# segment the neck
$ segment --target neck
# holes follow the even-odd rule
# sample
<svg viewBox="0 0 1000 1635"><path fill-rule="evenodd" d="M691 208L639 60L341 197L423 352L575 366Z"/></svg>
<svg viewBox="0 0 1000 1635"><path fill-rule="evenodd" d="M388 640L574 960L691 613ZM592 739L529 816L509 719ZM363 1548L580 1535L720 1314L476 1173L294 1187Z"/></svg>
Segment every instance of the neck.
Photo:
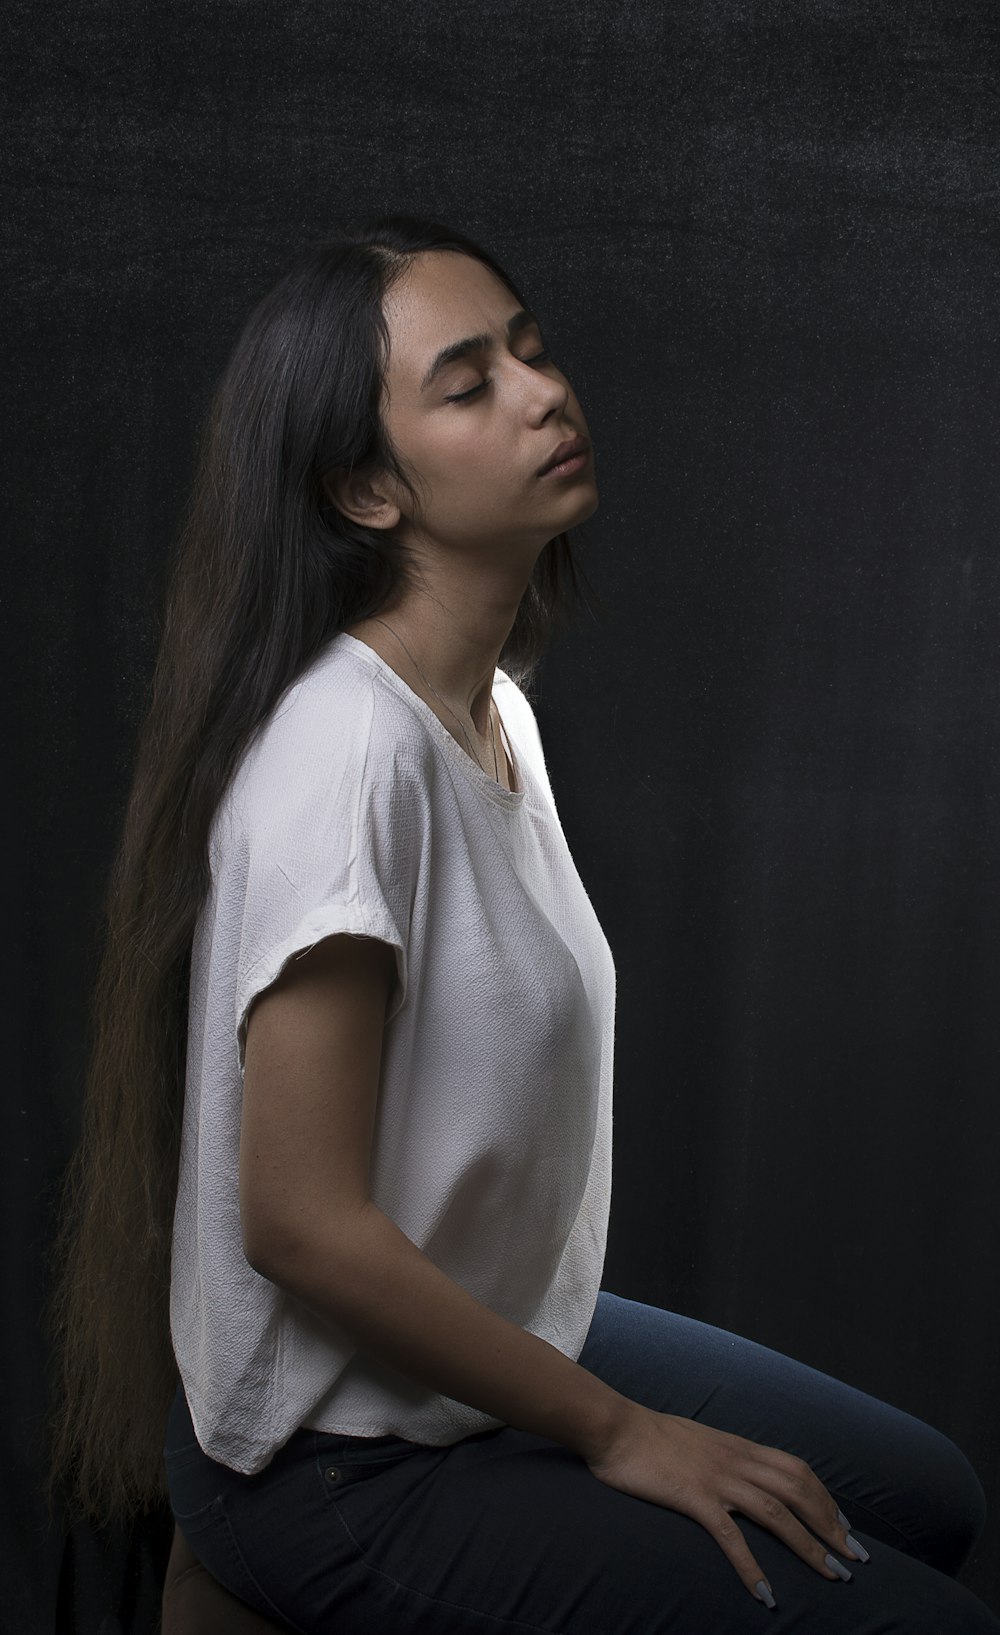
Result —
<svg viewBox="0 0 1000 1635"><path fill-rule="evenodd" d="M482 594L481 582L476 600L433 598L414 591L376 615L348 627L348 632L375 641L393 666L416 664L425 681L460 718L470 719L480 737L489 737L489 710L497 660L512 626L520 598L492 603Z"/></svg>

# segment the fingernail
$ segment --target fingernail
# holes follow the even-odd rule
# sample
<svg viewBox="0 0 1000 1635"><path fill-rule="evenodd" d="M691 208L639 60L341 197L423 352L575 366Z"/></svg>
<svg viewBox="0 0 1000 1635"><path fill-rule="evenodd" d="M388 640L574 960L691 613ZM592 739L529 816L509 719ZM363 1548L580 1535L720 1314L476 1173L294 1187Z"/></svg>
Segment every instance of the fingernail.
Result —
<svg viewBox="0 0 1000 1635"><path fill-rule="evenodd" d="M774 1608L776 1604L772 1594L764 1580L760 1580L756 1585L755 1588L759 1598L770 1608Z"/></svg>
<svg viewBox="0 0 1000 1635"><path fill-rule="evenodd" d="M859 1557L862 1562L868 1562L870 1558L870 1553L848 1532L847 1538L847 1542L851 1550Z"/></svg>
<svg viewBox="0 0 1000 1635"><path fill-rule="evenodd" d="M825 1556L825 1562L828 1567L837 1574L842 1580L847 1581L852 1579L853 1574L831 1555L828 1552Z"/></svg>
<svg viewBox="0 0 1000 1635"><path fill-rule="evenodd" d="M850 1532L851 1524L841 1511L838 1509L838 1520L840 1524L846 1530Z"/></svg>

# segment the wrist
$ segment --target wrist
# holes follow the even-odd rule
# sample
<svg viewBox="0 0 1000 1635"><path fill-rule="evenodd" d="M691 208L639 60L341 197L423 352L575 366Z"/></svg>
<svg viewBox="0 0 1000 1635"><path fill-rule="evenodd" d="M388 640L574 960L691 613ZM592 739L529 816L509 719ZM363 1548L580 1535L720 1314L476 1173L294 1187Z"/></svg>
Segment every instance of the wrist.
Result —
<svg viewBox="0 0 1000 1635"><path fill-rule="evenodd" d="M586 1376L586 1383L577 1396L570 1396L565 1405L565 1422L558 1428L557 1437L581 1456L587 1464L601 1463L642 1411L640 1404L618 1392L581 1367L581 1373Z"/></svg>

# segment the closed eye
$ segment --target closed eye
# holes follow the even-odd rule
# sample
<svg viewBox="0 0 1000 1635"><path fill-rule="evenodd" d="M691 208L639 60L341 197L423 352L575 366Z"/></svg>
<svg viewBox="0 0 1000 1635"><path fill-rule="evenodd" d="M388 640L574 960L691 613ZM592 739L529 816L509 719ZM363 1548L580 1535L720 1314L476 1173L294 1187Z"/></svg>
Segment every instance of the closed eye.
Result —
<svg viewBox="0 0 1000 1635"><path fill-rule="evenodd" d="M487 379L479 383L474 387L463 393L446 396L445 401L450 402L465 401L476 395L490 383L490 376ZM545 350L533 357L522 361L531 364L550 361L550 353Z"/></svg>

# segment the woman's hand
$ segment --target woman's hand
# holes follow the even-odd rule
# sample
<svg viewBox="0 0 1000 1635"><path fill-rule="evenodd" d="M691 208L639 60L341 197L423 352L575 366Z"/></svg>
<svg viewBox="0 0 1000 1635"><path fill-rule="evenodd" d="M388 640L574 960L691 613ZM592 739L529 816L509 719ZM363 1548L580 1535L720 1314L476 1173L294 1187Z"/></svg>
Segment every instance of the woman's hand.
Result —
<svg viewBox="0 0 1000 1635"><path fill-rule="evenodd" d="M808 1465L799 1457L680 1416L657 1412L636 1403L601 1452L586 1459L590 1471L609 1486L692 1517L713 1536L754 1598L762 1599L755 1586L767 1580L730 1512L738 1511L771 1531L820 1574L834 1581L844 1574L831 1569L826 1559L828 1545L855 1559L835 1501Z"/></svg>

